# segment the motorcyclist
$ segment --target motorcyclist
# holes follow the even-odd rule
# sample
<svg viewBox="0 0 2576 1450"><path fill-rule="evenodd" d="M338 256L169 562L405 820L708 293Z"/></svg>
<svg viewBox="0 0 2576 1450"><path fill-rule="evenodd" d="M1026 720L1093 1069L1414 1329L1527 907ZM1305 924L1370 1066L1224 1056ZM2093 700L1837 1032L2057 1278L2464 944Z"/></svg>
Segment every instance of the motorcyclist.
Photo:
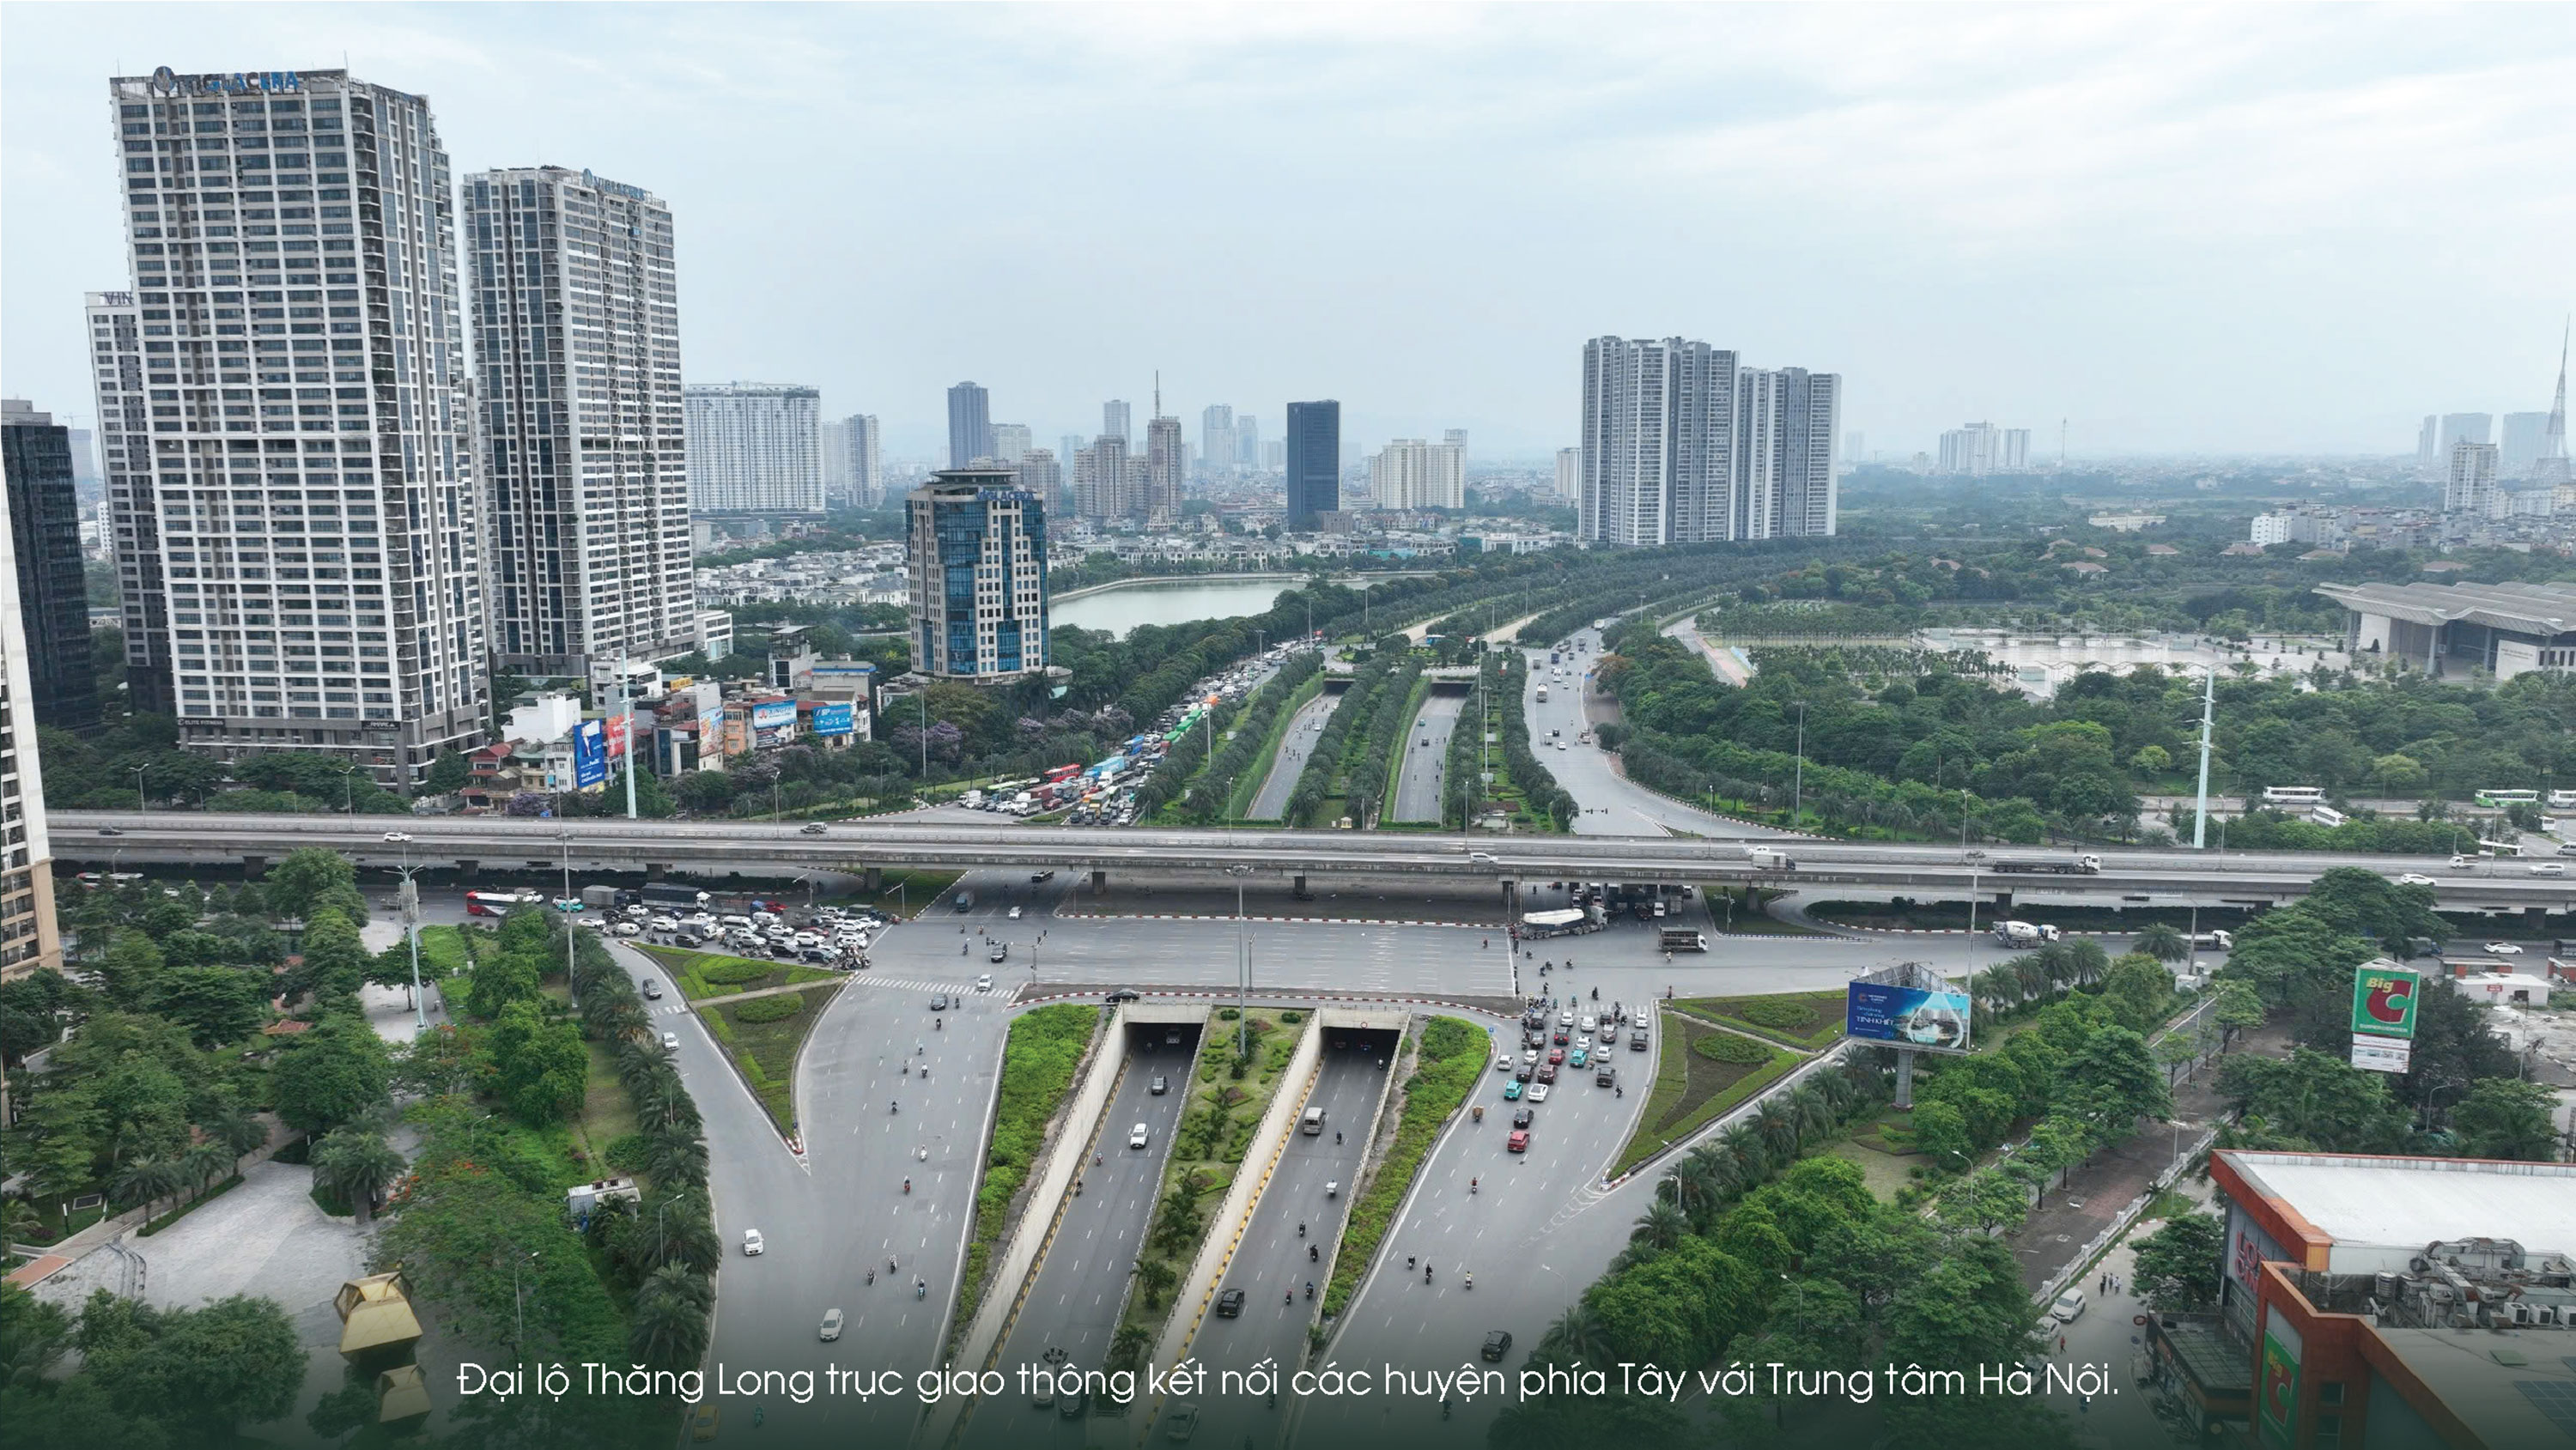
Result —
<svg viewBox="0 0 2576 1450"><path fill-rule="evenodd" d="M1311 1301L1314 1291L1313 1281L1308 1280L1305 1286L1305 1295Z"/></svg>
<svg viewBox="0 0 2576 1450"><path fill-rule="evenodd" d="M1473 1282L1472 1270L1464 1274L1463 1287L1468 1290L1472 1290Z"/></svg>
<svg viewBox="0 0 2576 1450"><path fill-rule="evenodd" d="M1470 1189L1472 1194L1476 1193L1479 1189L1480 1179L1476 1177L1471 1177Z"/></svg>
<svg viewBox="0 0 2576 1450"><path fill-rule="evenodd" d="M890 1116L899 1111L899 1103L890 1101Z"/></svg>
<svg viewBox="0 0 2576 1450"><path fill-rule="evenodd" d="M902 1192L908 1195L913 1181L908 1177L904 1177L902 1184Z"/></svg>
<svg viewBox="0 0 2576 1450"><path fill-rule="evenodd" d="M1424 1278L1427 1285L1431 1283L1433 1275L1432 1266L1426 1263L1423 1267Z"/></svg>
<svg viewBox="0 0 2576 1450"><path fill-rule="evenodd" d="M1315 1262L1319 1261L1319 1246L1310 1243L1309 1248L1310 1262Z"/></svg>

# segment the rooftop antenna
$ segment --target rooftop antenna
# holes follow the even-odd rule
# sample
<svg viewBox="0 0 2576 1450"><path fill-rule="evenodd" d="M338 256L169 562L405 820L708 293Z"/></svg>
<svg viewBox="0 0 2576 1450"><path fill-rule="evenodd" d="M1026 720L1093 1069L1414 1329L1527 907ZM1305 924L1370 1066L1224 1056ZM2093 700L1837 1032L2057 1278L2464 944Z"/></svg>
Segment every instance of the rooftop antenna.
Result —
<svg viewBox="0 0 2576 1450"><path fill-rule="evenodd" d="M2060 459L2061 470L2065 465L2067 452L2067 419L2061 416L2061 436Z"/></svg>
<svg viewBox="0 0 2576 1450"><path fill-rule="evenodd" d="M1160 406L1159 369L1155 369L1154 374L1154 416L1158 418L1162 416Z"/></svg>

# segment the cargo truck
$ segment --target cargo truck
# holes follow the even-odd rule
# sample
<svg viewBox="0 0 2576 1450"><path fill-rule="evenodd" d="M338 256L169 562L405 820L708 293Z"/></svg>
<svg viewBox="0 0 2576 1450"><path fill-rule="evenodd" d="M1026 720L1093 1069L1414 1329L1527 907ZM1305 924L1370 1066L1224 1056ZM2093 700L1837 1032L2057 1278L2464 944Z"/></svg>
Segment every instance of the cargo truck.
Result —
<svg viewBox="0 0 2576 1450"><path fill-rule="evenodd" d="M1796 862L1785 851L1774 848L1757 846L1747 848L1747 856L1750 863L1756 870L1796 870Z"/></svg>
<svg viewBox="0 0 2576 1450"><path fill-rule="evenodd" d="M1664 928L1659 931L1660 946L1665 952L1680 951L1704 952L1708 949L1704 934L1697 929L1679 928Z"/></svg>
<svg viewBox="0 0 2576 1450"><path fill-rule="evenodd" d="M580 898L585 907L603 909L612 908L620 904L618 898L620 894L616 888L606 885L585 885L580 890Z"/></svg>
<svg viewBox="0 0 2576 1450"><path fill-rule="evenodd" d="M2099 874L2102 868L2100 855L2083 854L2069 858L2041 859L2007 859L1990 862L1986 869L2000 873L2027 874L2088 875Z"/></svg>
<svg viewBox="0 0 2576 1450"><path fill-rule="evenodd" d="M1524 940L1542 939L1562 935L1589 933L1600 929L1606 918L1598 905L1525 913L1522 919L1521 935Z"/></svg>
<svg viewBox="0 0 2576 1450"><path fill-rule="evenodd" d="M2052 925L2039 925L2017 920L2009 920L1995 924L1993 932L1999 943L2006 946L2034 946L2063 939L2060 930Z"/></svg>

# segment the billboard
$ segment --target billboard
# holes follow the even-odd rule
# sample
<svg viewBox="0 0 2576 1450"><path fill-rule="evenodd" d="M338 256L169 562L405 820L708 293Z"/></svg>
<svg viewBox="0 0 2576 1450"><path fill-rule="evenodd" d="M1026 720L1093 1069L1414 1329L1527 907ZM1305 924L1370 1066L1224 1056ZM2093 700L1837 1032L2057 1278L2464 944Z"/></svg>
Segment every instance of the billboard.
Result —
<svg viewBox="0 0 2576 1450"><path fill-rule="evenodd" d="M1851 1039L1923 1050L1965 1053L1969 1048L1971 1001L1964 993L1857 980L1848 984L1845 1032Z"/></svg>
<svg viewBox="0 0 2576 1450"><path fill-rule="evenodd" d="M782 698L751 702L750 710L751 743L754 748L766 748L784 744L796 734L796 704L795 700Z"/></svg>
<svg viewBox="0 0 2576 1450"><path fill-rule="evenodd" d="M2277 1310L2265 1314L2256 1393L2256 1421L2262 1444L2287 1450L2296 1444L2302 1350L2301 1335Z"/></svg>
<svg viewBox="0 0 2576 1450"><path fill-rule="evenodd" d="M607 753L602 722L596 718L580 721L572 734L575 789L587 789L604 784L608 776Z"/></svg>
<svg viewBox="0 0 2576 1450"><path fill-rule="evenodd" d="M2416 973L2384 960L2366 963L2355 969L2352 1003L2351 1029L2354 1033L2376 1037L2410 1039L2414 1032L2420 980Z"/></svg>
<svg viewBox="0 0 2576 1450"><path fill-rule="evenodd" d="M624 761L628 747L631 715L622 714L604 718L601 722L604 734L607 759L613 763Z"/></svg>
<svg viewBox="0 0 2576 1450"><path fill-rule="evenodd" d="M818 737L848 736L855 732L855 705L850 702L829 702L815 705L811 714L811 731Z"/></svg>

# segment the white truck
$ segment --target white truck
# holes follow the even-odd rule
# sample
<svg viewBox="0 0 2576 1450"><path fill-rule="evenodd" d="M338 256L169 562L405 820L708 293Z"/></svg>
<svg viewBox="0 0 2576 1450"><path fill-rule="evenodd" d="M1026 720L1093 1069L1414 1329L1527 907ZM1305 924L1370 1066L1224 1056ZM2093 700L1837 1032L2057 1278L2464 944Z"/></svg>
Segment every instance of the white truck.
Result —
<svg viewBox="0 0 2576 1450"><path fill-rule="evenodd" d="M2007 920L1996 924L1992 931L2000 944L2007 946L2033 946L2062 940L2060 929L2052 925L2037 924L2016 920Z"/></svg>
<svg viewBox="0 0 2576 1450"><path fill-rule="evenodd" d="M1753 846L1746 849L1747 857L1752 867L1758 870L1796 870L1796 862L1783 850L1771 847Z"/></svg>

